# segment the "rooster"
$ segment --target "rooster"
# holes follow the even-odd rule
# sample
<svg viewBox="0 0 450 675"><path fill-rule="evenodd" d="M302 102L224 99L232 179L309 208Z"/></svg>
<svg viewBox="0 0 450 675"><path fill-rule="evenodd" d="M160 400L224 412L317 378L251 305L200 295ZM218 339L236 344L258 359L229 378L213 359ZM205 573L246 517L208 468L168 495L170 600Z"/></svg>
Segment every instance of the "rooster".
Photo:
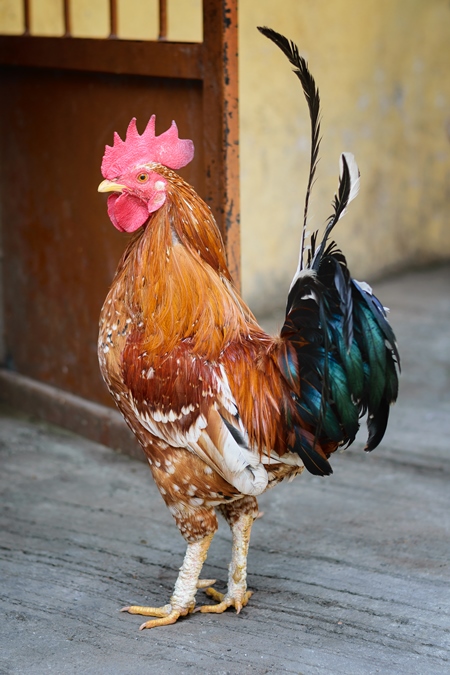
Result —
<svg viewBox="0 0 450 675"><path fill-rule="evenodd" d="M196 589L203 587L215 603L198 607L195 611L220 613L232 606L239 613L251 596L246 584L247 555L252 524L258 513L257 496L282 481L299 475L304 469L321 476L332 474L329 455L354 441L361 416L367 413L368 438L365 450L370 451L380 443L386 428L390 406L397 398L399 359L395 338L383 308L367 284L352 280L344 256L329 236L359 189L359 172L352 154L342 154L338 191L321 242L315 232L305 246L308 203L316 171L320 141L320 102L317 86L295 44L269 28L258 29L286 54L304 90L311 118L312 144L299 261L288 295L285 321L279 335L271 337L261 328L234 286L228 270L223 243L212 213L193 188L175 172L194 158L193 142L179 138L175 121L166 132L156 136L154 115L142 135L132 119L124 141L116 132L113 145L105 148L99 192L110 192L107 210L112 223L120 231L134 234L123 256L101 312L98 354L102 375L118 407L142 447L159 490L188 546L170 601L162 607L128 606L121 611L154 617L142 624L141 629L171 624L195 610ZM224 516L232 531L232 552L226 594L213 589L214 580L200 580L200 573L217 525L217 510Z"/></svg>

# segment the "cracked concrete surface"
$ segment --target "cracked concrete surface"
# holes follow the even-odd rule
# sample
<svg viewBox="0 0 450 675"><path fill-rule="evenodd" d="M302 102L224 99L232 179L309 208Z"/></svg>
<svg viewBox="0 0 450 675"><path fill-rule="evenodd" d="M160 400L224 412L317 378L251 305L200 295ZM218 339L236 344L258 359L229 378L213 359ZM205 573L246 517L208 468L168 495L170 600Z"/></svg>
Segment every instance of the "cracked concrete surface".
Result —
<svg viewBox="0 0 450 675"><path fill-rule="evenodd" d="M255 523L249 555L249 587L256 592L238 617L231 609L221 616L195 614L171 626L138 633L142 618L117 612L121 606L131 603L166 604L186 547L156 489L146 465L57 428L36 422L4 407L0 413L1 511L0 574L1 581L0 674L108 675L213 673L217 675L280 673L341 675L397 674L444 675L450 672L450 447L450 266L413 273L376 285L376 292L391 309L391 319L399 340L403 369L400 397L382 446L369 456L362 452L363 437L333 460L334 475L324 479L304 474L292 483L280 486L259 499L264 516ZM230 555L230 534L222 520L201 576L217 578L219 591L224 587ZM198 602L206 602L206 596L199 590Z"/></svg>

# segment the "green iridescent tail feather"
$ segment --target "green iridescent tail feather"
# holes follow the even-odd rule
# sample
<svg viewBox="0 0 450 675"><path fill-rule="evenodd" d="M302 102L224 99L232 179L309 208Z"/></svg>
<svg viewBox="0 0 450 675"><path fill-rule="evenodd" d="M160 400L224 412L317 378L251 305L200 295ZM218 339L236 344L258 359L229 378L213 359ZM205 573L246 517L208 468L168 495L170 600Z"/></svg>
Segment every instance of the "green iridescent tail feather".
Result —
<svg viewBox="0 0 450 675"><path fill-rule="evenodd" d="M280 335L295 349L301 394L296 397L297 411L305 424L316 429L315 442L319 445L331 440L342 446L353 442L359 427L359 418L367 412L368 438L365 449L371 451L382 441L388 420L390 405L397 399L399 357L394 335L381 305L369 290L364 290L349 276L344 295L351 294L351 304L347 298L343 302L342 287L329 272L334 265L345 265L343 254L334 247L329 247L319 262L317 273L309 274L307 269L297 280L289 295L286 319ZM324 476L323 466L310 463L311 448L305 447L305 441L291 448L299 453L308 469L314 473ZM350 303L352 308L351 319L346 314L346 308ZM351 322L351 340L347 326Z"/></svg>

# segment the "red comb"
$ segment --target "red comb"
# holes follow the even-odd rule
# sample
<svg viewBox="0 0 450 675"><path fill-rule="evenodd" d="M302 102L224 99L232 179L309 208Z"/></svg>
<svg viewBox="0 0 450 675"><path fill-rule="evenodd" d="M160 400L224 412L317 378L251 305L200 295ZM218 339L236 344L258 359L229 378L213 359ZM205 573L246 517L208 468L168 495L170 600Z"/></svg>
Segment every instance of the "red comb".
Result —
<svg viewBox="0 0 450 675"><path fill-rule="evenodd" d="M104 178L111 180L118 177L134 166L155 162L176 170L186 165L194 158L194 146L191 140L179 139L177 126L174 120L169 129L155 137L155 114L150 119L143 134L139 134L136 125L136 118L131 119L124 142L115 131L113 146L106 146L101 168Z"/></svg>

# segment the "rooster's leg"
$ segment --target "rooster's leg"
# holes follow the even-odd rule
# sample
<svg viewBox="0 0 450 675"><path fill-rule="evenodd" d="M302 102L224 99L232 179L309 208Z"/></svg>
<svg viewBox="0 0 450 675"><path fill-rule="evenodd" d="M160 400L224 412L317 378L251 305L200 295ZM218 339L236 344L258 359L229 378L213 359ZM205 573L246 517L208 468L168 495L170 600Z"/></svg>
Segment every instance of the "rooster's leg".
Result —
<svg viewBox="0 0 450 675"><path fill-rule="evenodd" d="M235 607L238 614L247 603L253 592L247 590L246 578L247 574L247 558L252 524L258 513L258 506L256 498L249 496L230 504L221 506L220 510L231 527L233 540L232 545L232 557L229 567L227 594L220 593L213 588L209 588L205 591L209 596L218 601L218 605L207 605L199 607L196 611L212 613L221 613L231 606Z"/></svg>
<svg viewBox="0 0 450 675"><path fill-rule="evenodd" d="M175 623L180 616L184 616L192 612L195 606L195 595L198 587L203 587L207 582L213 582L213 580L199 580L199 576L209 548L214 532L199 540L188 544L186 554L175 585L173 594L168 605L160 607L153 607L133 606L125 607L120 611L126 611L132 614L161 617L143 623L140 627L141 629L167 625Z"/></svg>

